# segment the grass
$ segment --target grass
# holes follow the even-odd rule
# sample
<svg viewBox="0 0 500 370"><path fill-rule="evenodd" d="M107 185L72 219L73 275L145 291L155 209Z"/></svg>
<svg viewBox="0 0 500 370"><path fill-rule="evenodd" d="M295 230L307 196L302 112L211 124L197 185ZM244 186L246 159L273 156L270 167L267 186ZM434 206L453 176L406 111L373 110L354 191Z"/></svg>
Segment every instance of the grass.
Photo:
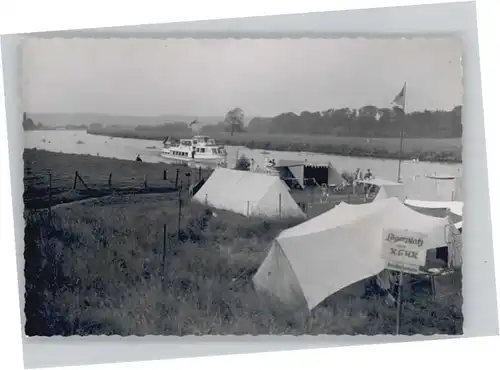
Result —
<svg viewBox="0 0 500 370"><path fill-rule="evenodd" d="M233 137L229 133L221 132L210 134L215 140L226 145L233 145L244 146L253 149L316 152L320 153L349 156L395 159L399 158L399 148L400 142L399 138L373 138L367 143L366 138L360 137L343 137L328 135L305 135L283 134L251 133L235 133ZM434 139L430 138L405 138L403 148L403 159L418 159L422 161L447 162L462 162L462 138ZM162 130L142 132L129 129L104 128L97 130L88 130L92 134L129 138L155 140L163 140L169 133Z"/></svg>
<svg viewBox="0 0 500 370"><path fill-rule="evenodd" d="M52 173L52 205L94 197L98 197L112 194L173 192L180 186L186 186L196 180L200 174L197 170L185 166L177 165L139 162L105 158L87 155L65 154L27 148L24 152L24 165L25 185L24 200L28 208L47 206L48 202L49 173ZM75 174L77 170L88 188L78 181L76 189L73 189ZM202 178L207 178L210 172L206 170L202 170L201 174ZM177 169L180 171L176 188L175 181ZM108 182L111 173L111 188ZM147 186L143 185L147 175ZM186 173L191 175L191 179L187 178ZM163 177L165 169L167 180Z"/></svg>
<svg viewBox="0 0 500 370"><path fill-rule="evenodd" d="M310 334L392 334L395 329L396 310L379 296L363 297L348 288L330 297L309 313L293 310L255 292L250 280L266 256L271 241L283 230L301 221L291 219L273 221L247 218L230 212L214 210L190 201L184 191L180 227L178 231L178 194L115 194L59 206L53 209L50 221L46 209L26 209L25 216L26 335L120 335L287 334L291 335ZM461 297L458 290L452 290L447 299L436 299L426 294L416 294L403 303L401 334L462 334ZM37 168L63 174L68 163L81 165L80 171L96 179L103 178L110 167L122 165L123 173L141 173L135 162L127 162L130 168L119 160L101 168L84 156L69 163L66 154L40 155L36 152ZM163 250L163 224L168 226L168 240L165 256ZM70 180L60 180L60 184L71 184Z"/></svg>

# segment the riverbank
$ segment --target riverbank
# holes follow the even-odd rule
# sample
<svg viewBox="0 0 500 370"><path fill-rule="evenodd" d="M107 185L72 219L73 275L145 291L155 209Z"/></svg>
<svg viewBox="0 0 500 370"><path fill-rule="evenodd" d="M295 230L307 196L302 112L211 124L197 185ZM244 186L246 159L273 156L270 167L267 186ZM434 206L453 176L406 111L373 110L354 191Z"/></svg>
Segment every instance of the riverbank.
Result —
<svg viewBox="0 0 500 370"><path fill-rule="evenodd" d="M192 182L202 178L208 178L210 171L204 170L195 170L181 165L139 162L100 157L88 155L57 153L43 150L31 149L25 149L23 156L24 162L24 200L26 209L40 208L78 201L90 198L97 198L111 195L120 196L125 195L157 193L170 193L182 188L186 189Z"/></svg>
<svg viewBox="0 0 500 370"><path fill-rule="evenodd" d="M210 136L223 145L242 146L253 149L300 152L307 152L364 158L399 159L399 148L400 142L399 138L360 138L342 137L327 135L300 135L276 134L236 133L232 136L228 133L210 133ZM401 157L404 160L414 160L443 163L462 163L462 143L460 138L441 139L425 138L406 138L403 143L403 153ZM88 129L88 134L115 137L163 141L167 136L190 137L188 133L167 132L163 130L154 130L140 131L129 129L108 128Z"/></svg>

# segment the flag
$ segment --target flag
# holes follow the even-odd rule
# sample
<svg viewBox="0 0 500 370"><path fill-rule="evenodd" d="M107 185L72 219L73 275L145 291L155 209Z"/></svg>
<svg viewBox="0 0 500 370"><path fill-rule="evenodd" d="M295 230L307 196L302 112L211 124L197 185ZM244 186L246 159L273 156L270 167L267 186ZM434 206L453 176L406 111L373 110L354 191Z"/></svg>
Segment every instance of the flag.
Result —
<svg viewBox="0 0 500 370"><path fill-rule="evenodd" d="M406 82L398 95L396 96L392 102L392 103L397 105L400 106L404 106L405 104L406 86Z"/></svg>
<svg viewBox="0 0 500 370"><path fill-rule="evenodd" d="M192 124L197 124L198 123L196 119L192 121L189 125L190 126L194 125Z"/></svg>

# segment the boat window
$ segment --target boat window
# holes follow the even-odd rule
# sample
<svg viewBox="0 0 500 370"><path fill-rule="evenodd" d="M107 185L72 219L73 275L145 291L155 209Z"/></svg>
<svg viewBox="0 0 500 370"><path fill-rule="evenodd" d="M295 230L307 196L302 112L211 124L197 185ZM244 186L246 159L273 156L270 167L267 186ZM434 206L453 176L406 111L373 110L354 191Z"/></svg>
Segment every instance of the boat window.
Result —
<svg viewBox="0 0 500 370"><path fill-rule="evenodd" d="M213 154L217 154L217 149L213 148L212 151Z"/></svg>
<svg viewBox="0 0 500 370"><path fill-rule="evenodd" d="M200 152L200 148L196 148L196 152L199 153Z"/></svg>
<svg viewBox="0 0 500 370"><path fill-rule="evenodd" d="M205 148L199 148L201 153L205 153Z"/></svg>
<svg viewBox="0 0 500 370"><path fill-rule="evenodd" d="M195 145L199 142L197 140L193 140L193 144Z"/></svg>

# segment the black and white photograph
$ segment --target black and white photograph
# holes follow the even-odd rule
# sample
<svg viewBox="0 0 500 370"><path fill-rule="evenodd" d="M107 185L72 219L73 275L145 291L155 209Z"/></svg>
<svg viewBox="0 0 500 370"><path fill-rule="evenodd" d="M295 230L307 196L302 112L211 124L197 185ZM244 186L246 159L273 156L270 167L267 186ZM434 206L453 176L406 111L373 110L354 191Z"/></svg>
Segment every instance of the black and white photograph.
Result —
<svg viewBox="0 0 500 370"><path fill-rule="evenodd" d="M463 193L462 136L462 43L456 37L208 38L24 38L21 51L21 103L24 138L24 218L25 334L29 336L152 335L175 336L198 335L462 335Z"/></svg>

